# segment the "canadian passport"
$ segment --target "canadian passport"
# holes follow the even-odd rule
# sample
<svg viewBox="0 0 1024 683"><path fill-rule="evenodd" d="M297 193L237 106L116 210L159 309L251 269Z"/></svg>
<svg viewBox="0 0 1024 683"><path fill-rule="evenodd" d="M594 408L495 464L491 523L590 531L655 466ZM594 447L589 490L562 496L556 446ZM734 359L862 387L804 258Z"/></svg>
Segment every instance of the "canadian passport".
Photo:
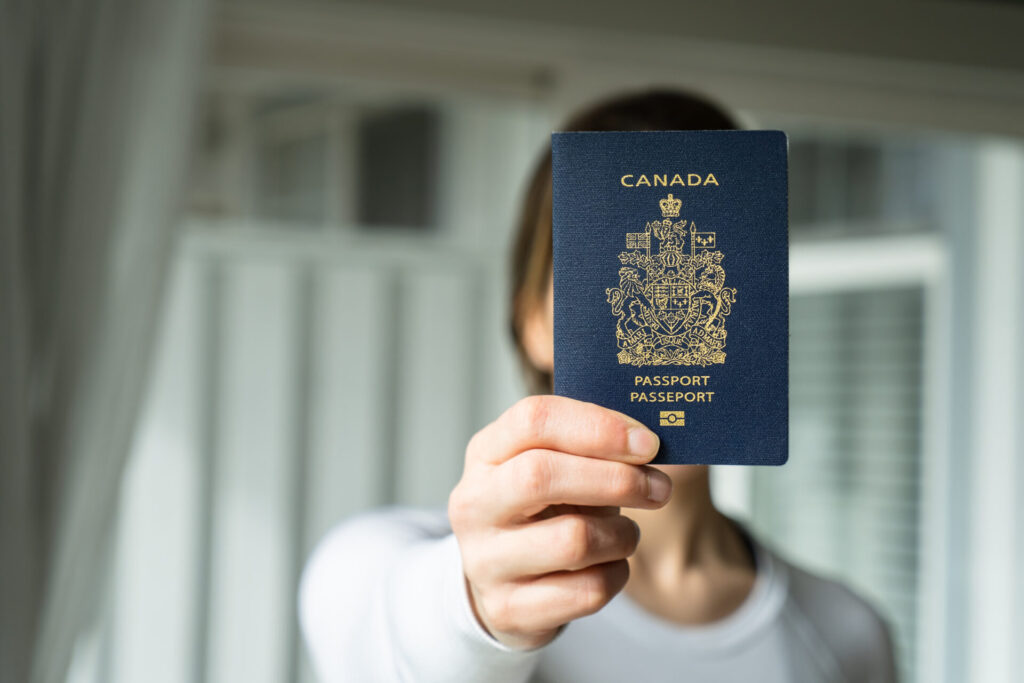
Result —
<svg viewBox="0 0 1024 683"><path fill-rule="evenodd" d="M653 464L720 464L781 465L788 458L788 215L787 138L781 131L641 131L552 133L555 393L608 407L638 419L658 434L662 445Z"/></svg>

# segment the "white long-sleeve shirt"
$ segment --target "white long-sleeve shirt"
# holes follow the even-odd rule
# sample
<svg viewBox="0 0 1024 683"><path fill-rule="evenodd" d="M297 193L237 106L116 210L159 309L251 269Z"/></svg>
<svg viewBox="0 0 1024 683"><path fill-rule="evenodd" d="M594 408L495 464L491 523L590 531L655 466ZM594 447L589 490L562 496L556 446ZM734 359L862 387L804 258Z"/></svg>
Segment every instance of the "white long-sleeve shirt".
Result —
<svg viewBox="0 0 1024 683"><path fill-rule="evenodd" d="M841 584L803 572L752 538L757 573L753 589L741 606L726 618L706 626L681 626L645 611L622 591L597 613L570 622L550 643L531 650L511 649L493 638L478 622L469 603L458 545L444 509L392 507L363 512L339 524L322 540L306 565L300 588L300 621L319 678L329 682L506 683L595 683L712 681L721 683L888 682L896 680L892 645L886 624L866 602Z"/></svg>

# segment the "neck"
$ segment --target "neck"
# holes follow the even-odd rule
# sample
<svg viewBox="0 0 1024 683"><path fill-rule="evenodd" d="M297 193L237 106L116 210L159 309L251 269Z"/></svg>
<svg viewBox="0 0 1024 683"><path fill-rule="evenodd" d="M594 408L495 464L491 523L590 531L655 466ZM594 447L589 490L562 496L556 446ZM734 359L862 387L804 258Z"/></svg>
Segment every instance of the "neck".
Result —
<svg viewBox="0 0 1024 683"><path fill-rule="evenodd" d="M711 498L709 472L706 466L665 466L659 468L673 479L673 489L670 501L658 510L631 509L628 514L640 525L641 537L640 544L630 560L631 576L639 582L670 590L686 577L696 574L724 569L753 571L753 562L742 536L733 523L716 509Z"/></svg>

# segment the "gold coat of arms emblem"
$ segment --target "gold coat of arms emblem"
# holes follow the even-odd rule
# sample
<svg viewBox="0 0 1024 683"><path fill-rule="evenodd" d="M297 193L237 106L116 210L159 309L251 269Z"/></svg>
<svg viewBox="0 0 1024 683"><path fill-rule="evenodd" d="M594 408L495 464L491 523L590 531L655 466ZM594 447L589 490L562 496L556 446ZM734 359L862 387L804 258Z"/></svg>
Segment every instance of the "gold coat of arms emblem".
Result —
<svg viewBox="0 0 1024 683"><path fill-rule="evenodd" d="M671 365L704 366L724 363L726 339L725 321L736 299L737 289L725 286L726 273L722 266L723 254L717 250L716 232L699 231L692 220L679 219L682 201L670 194L659 203L663 219L646 222L644 232L626 233L626 250L620 253L619 286L606 289L607 300L616 318L616 337L619 363L637 366L656 366Z"/></svg>

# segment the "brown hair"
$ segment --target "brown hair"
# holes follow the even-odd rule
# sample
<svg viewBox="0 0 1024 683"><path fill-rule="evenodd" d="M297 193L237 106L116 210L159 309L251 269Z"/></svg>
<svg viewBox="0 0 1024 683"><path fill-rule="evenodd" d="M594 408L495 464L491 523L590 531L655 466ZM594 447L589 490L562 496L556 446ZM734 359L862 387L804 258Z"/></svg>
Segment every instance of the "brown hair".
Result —
<svg viewBox="0 0 1024 683"><path fill-rule="evenodd" d="M520 332L525 315L543 303L552 269L552 222L551 153L549 144L536 163L526 188L511 257L511 304L510 328L531 393L550 393L553 389L553 377L551 373L532 364L525 350ZM719 130L739 129L737 121L721 107L701 96L673 89L654 89L611 97L581 110L569 118L560 129L564 131Z"/></svg>

